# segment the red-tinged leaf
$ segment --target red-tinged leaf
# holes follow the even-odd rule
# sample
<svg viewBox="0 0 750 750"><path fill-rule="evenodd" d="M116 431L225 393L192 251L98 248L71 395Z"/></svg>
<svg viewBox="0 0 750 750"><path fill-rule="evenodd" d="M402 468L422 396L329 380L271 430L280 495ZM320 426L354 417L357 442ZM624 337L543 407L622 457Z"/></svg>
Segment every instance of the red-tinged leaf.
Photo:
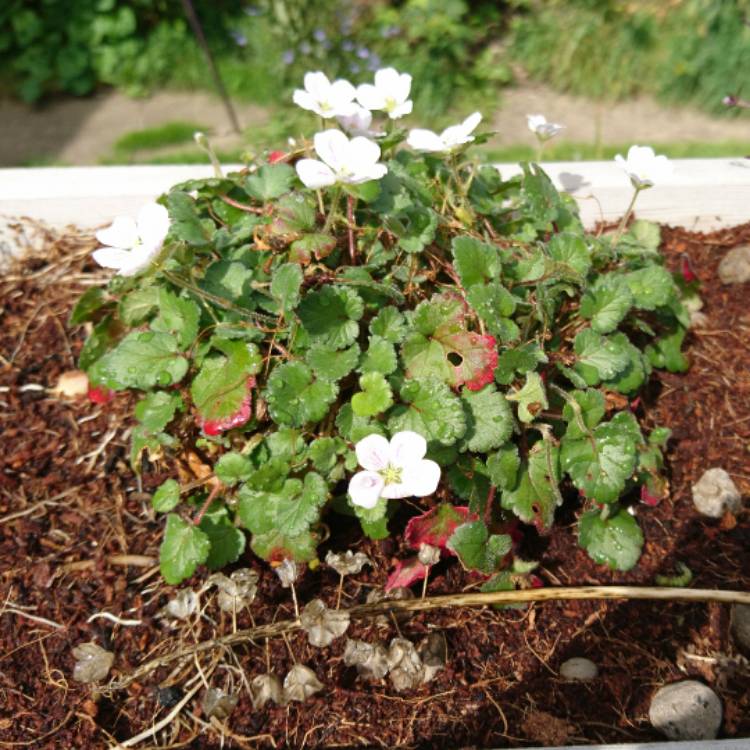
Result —
<svg viewBox="0 0 750 750"><path fill-rule="evenodd" d="M662 499L661 495L653 494L650 490L648 484L643 484L640 489L640 501L648 506L653 507L658 506Z"/></svg>
<svg viewBox="0 0 750 750"><path fill-rule="evenodd" d="M680 271L684 280L688 284L698 280L697 276L693 269L689 256L685 253L683 253L680 258Z"/></svg>
<svg viewBox="0 0 750 750"><path fill-rule="evenodd" d="M239 407L234 413L220 419L206 420L199 416L198 421L199 425L207 436L216 436L226 431L243 425L250 419L252 411L252 390L255 386L256 382L254 377L249 377L246 381L246 394Z"/></svg>
<svg viewBox="0 0 750 750"><path fill-rule="evenodd" d="M279 150L274 150L269 153L268 158L268 164L274 164L280 162L284 162L288 155L284 152Z"/></svg>
<svg viewBox="0 0 750 750"><path fill-rule="evenodd" d="M454 554L451 550L446 549L447 542L457 527L467 522L477 520L478 516L470 511L468 507L462 506L453 506L449 504L443 503L418 516L413 517L407 524L404 535L406 543L414 549L419 549L421 544L428 544Z"/></svg>
<svg viewBox="0 0 750 750"><path fill-rule="evenodd" d="M398 562L395 569L388 579L385 586L385 591L387 592L395 588L408 587L414 583L424 579L427 575L429 568L420 562L416 556L403 561Z"/></svg>
<svg viewBox="0 0 750 750"><path fill-rule="evenodd" d="M418 305L414 317L414 331L403 344L403 354L408 378L437 377L455 388L465 384L472 391L480 390L494 379L494 372L498 363L497 343L494 337L467 330L467 307L461 298L453 294L440 294Z"/></svg>
<svg viewBox="0 0 750 750"><path fill-rule="evenodd" d="M532 588L544 588L544 582L537 576L533 574L529 574L529 580Z"/></svg>
<svg viewBox="0 0 750 750"><path fill-rule="evenodd" d="M103 386L90 386L87 394L90 401L101 406L108 403L114 398L115 392Z"/></svg>

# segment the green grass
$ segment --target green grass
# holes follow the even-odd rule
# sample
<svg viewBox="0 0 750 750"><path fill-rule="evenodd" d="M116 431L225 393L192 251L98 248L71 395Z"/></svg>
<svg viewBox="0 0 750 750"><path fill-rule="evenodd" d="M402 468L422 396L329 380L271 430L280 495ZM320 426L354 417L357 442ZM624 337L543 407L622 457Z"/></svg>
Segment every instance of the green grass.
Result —
<svg viewBox="0 0 750 750"><path fill-rule="evenodd" d="M664 154L671 158L705 158L740 157L750 154L750 141L735 141L729 140L714 142L694 142L650 143L657 153ZM573 143L561 141L555 144L550 144L543 152L543 161L566 161L609 160L619 153L625 155L631 144L617 145L599 145L592 143ZM524 145L512 145L500 147L488 146L484 153L489 161L508 162L537 160L536 148Z"/></svg>
<svg viewBox="0 0 750 750"><path fill-rule="evenodd" d="M123 156L131 155L137 152L184 144L192 142L194 133L198 131L207 131L206 126L197 123L178 121L172 121L156 127L147 128L130 132L120 137L114 145L114 151Z"/></svg>

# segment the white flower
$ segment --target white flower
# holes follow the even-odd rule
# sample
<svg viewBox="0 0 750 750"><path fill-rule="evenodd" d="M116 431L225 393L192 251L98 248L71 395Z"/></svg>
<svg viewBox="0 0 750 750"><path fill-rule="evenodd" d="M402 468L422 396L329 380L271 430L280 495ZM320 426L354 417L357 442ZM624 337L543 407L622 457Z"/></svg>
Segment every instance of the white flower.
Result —
<svg viewBox="0 0 750 750"><path fill-rule="evenodd" d="M544 115L538 114L536 115L527 115L528 128L538 137L540 141L546 141L556 136L566 127L557 123L548 122Z"/></svg>
<svg viewBox="0 0 750 750"><path fill-rule="evenodd" d="M357 473L350 480L348 490L354 504L366 508L373 508L381 497L391 499L413 496L422 497L435 493L440 477L440 467L433 461L424 459L427 447L425 438L413 431L403 431L395 434L390 441L378 434L372 434L362 439L356 444L355 449L359 463L365 470Z"/></svg>
<svg viewBox="0 0 750 750"><path fill-rule="evenodd" d="M325 74L321 72L308 72L304 77L304 90L296 89L293 94L293 101L302 108L314 112L324 118L333 118L339 116L348 116L354 114L357 105L353 102L356 92L354 86L348 81L340 79L331 83Z"/></svg>
<svg viewBox="0 0 750 750"><path fill-rule="evenodd" d="M103 267L116 269L121 276L133 276L147 268L160 251L169 228L168 211L162 206L155 203L148 203L140 209L137 220L127 217L117 217L109 227L96 233L97 240L104 246L93 253L94 260Z"/></svg>
<svg viewBox="0 0 750 750"><path fill-rule="evenodd" d="M665 155L656 155L652 147L634 145L629 148L626 160L619 154L615 156L615 161L628 175L634 187L638 190L649 188L669 177L673 171L673 166Z"/></svg>
<svg viewBox="0 0 750 750"><path fill-rule="evenodd" d="M384 110L391 119L396 119L412 113L413 102L408 99L411 87L412 79L409 74L399 72L390 67L378 70L374 77L374 84L361 84L356 91L356 98L363 107L369 110Z"/></svg>
<svg viewBox="0 0 750 750"><path fill-rule="evenodd" d="M314 159L303 159L297 162L296 169L301 180L307 187L316 188L332 185L338 182L350 184L357 184L383 177L387 171L387 167L377 161L380 157L380 148L375 142L361 136L350 139L339 130L330 129L314 134L314 149L322 161Z"/></svg>
<svg viewBox="0 0 750 750"><path fill-rule="evenodd" d="M371 130L372 118L372 113L367 109L357 106L353 114L345 116L337 116L338 123L351 135L360 136L375 136L381 134Z"/></svg>
<svg viewBox="0 0 750 750"><path fill-rule="evenodd" d="M447 152L474 140L472 133L483 119L480 112L474 112L461 123L447 128L439 135L430 130L422 129L415 129L411 130L407 139L407 144L416 150L432 152Z"/></svg>

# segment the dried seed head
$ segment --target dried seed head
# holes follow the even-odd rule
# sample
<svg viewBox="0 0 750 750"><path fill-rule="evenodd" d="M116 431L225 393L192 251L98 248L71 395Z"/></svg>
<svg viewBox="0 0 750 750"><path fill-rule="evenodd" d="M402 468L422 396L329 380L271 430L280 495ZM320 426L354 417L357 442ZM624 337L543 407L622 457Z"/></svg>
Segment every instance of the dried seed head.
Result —
<svg viewBox="0 0 750 750"><path fill-rule="evenodd" d="M437 564L440 559L440 549L429 544L423 543L419 546L418 558L419 562L426 566L431 566Z"/></svg>
<svg viewBox="0 0 750 750"><path fill-rule="evenodd" d="M348 612L328 609L321 599L315 599L306 605L301 614L300 621L303 628L307 633L309 642L312 646L326 647L336 638L344 634L349 626L350 618Z"/></svg>
<svg viewBox="0 0 750 750"><path fill-rule="evenodd" d="M209 688L205 693L202 703L203 714L208 718L215 717L221 720L227 719L236 706L238 701L238 696L226 693L219 689Z"/></svg>
<svg viewBox="0 0 750 750"><path fill-rule="evenodd" d="M369 557L362 552L353 553L350 549L343 553L328 552L325 559L326 564L333 568L340 576L351 575L355 575L361 572L362 568L366 565L372 566L373 564Z"/></svg>
<svg viewBox="0 0 750 750"><path fill-rule="evenodd" d="M403 587L396 587L387 592L379 589L374 589L369 592L366 598L366 603L377 603L392 600L406 600L414 598L414 594L410 589ZM392 625L392 619L386 615L382 614L375 617L375 623L379 626L387 626ZM413 613L406 612L395 612L396 621L402 622L410 618Z"/></svg>
<svg viewBox="0 0 750 750"><path fill-rule="evenodd" d="M290 559L286 559L274 569L274 571L280 580L283 587L288 588L295 582L299 574L299 570L298 567L294 561Z"/></svg>
<svg viewBox="0 0 750 750"><path fill-rule="evenodd" d="M114 661L114 654L92 642L80 644L73 649L72 653L76 660L73 673L73 677L76 681L85 683L98 682L106 677Z"/></svg>
<svg viewBox="0 0 750 750"><path fill-rule="evenodd" d="M269 700L278 705L282 705L284 703L282 686L279 677L274 674L269 673L256 676L250 683L250 690L252 703L255 710L263 708Z"/></svg>
<svg viewBox="0 0 750 750"><path fill-rule="evenodd" d="M384 678L388 672L388 655L384 646L380 643L372 644L359 640L348 639L345 646L344 661L347 666L355 666L359 675L364 678L378 680Z"/></svg>
<svg viewBox="0 0 750 750"><path fill-rule="evenodd" d="M212 575L210 580L219 590L217 601L221 611L235 612L252 603L257 593L258 574L253 570L246 568L241 568L236 570L228 577L220 573Z"/></svg>
<svg viewBox="0 0 750 750"><path fill-rule="evenodd" d="M431 681L440 670L444 668L447 662L447 643L445 635L442 631L433 631L422 640L417 647L417 651L424 667L424 672L422 680L424 683Z"/></svg>
<svg viewBox="0 0 750 750"><path fill-rule="evenodd" d="M169 600L163 611L166 616L181 620L186 619L197 611L199 604L199 597L192 589L186 588L178 591L173 599Z"/></svg>
<svg viewBox="0 0 750 750"><path fill-rule="evenodd" d="M284 680L284 688L283 693L285 702L297 701L302 702L323 689L323 685L318 679L314 671L304 665L295 664L286 676Z"/></svg>
<svg viewBox="0 0 750 750"><path fill-rule="evenodd" d="M395 690L400 691L412 689L423 682L424 668L421 659L413 643L403 638L393 638L388 653L388 664L392 683Z"/></svg>

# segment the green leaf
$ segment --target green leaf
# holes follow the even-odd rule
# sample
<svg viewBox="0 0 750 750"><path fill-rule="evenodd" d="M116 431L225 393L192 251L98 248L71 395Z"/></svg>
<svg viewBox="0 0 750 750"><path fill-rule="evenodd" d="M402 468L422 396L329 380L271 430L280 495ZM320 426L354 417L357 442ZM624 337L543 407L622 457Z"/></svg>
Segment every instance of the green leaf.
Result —
<svg viewBox="0 0 750 750"><path fill-rule="evenodd" d="M213 224L210 220L203 222L198 216L195 200L187 193L179 191L172 191L167 195L166 202L171 221L170 232L174 237L191 245L200 247L208 244L212 236Z"/></svg>
<svg viewBox="0 0 750 750"><path fill-rule="evenodd" d="M504 342L515 340L521 335L517 324L510 317L516 310L516 301L512 294L499 282L492 282L486 285L477 284L469 288L467 292L467 300L469 304L486 326L488 331Z"/></svg>
<svg viewBox="0 0 750 750"><path fill-rule="evenodd" d="M338 395L338 387L333 383L322 380L314 380L312 372L306 364L296 361L279 364L272 372L268 380L266 394L270 415L276 423L298 427L321 421Z"/></svg>
<svg viewBox="0 0 750 750"><path fill-rule="evenodd" d="M385 226L398 237L398 244L405 252L414 254L419 253L434 240L438 225L438 215L432 209L421 206L411 205L395 216L385 216Z"/></svg>
<svg viewBox="0 0 750 750"><path fill-rule="evenodd" d="M652 311L661 306L667 305L675 290L675 285L671 274L662 266L654 264L626 274L624 278L633 296L633 303L636 308Z"/></svg>
<svg viewBox="0 0 750 750"><path fill-rule="evenodd" d="M354 197L367 203L370 203L376 200L380 194L380 184L379 180L372 180L361 183L355 184L344 184L345 191Z"/></svg>
<svg viewBox="0 0 750 750"><path fill-rule="evenodd" d="M160 569L163 577L168 584L175 585L190 577L195 571L198 565L205 563L209 555L211 543L206 533L194 525L181 519L178 515L171 513L167 516L167 522L163 540L160 549Z"/></svg>
<svg viewBox="0 0 750 750"><path fill-rule="evenodd" d="M388 427L391 433L406 430L411 430L422 435L429 441L434 440L446 446L453 444L466 433L466 421L461 402L450 390L446 384L433 379L407 380L401 387L400 396L404 404L393 407L388 423Z"/></svg>
<svg viewBox="0 0 750 750"><path fill-rule="evenodd" d="M545 390L543 381L539 373L535 372L529 372L526 377L526 382L520 390L511 393L506 396L509 401L514 401L518 403L518 416L521 421L525 423L530 423L535 419L535 415L549 406Z"/></svg>
<svg viewBox="0 0 750 750"><path fill-rule="evenodd" d="M665 368L671 372L685 372L689 367L689 361L681 350L684 339L687 332L685 328L679 327L673 332L659 337L646 347L645 354L649 361L654 367Z"/></svg>
<svg viewBox="0 0 750 750"><path fill-rule="evenodd" d="M394 344L400 343L406 335L407 330L405 320L403 314L396 308L392 306L388 306L381 309L370 323L370 330L371 334Z"/></svg>
<svg viewBox="0 0 750 750"><path fill-rule="evenodd" d="M89 288L79 297L68 318L68 326L78 325L92 319L97 311L101 309L107 302L107 298L102 288L94 286Z"/></svg>
<svg viewBox="0 0 750 750"><path fill-rule="evenodd" d="M261 202L270 201L290 191L296 175L295 170L287 164L262 165L257 172L247 177L244 187L247 194Z"/></svg>
<svg viewBox="0 0 750 750"><path fill-rule="evenodd" d="M308 531L295 536L288 536L275 529L265 533L253 535L251 546L253 552L261 558L273 563L280 563L287 558L299 563L310 562L316 558L316 548L319 540Z"/></svg>
<svg viewBox="0 0 750 750"><path fill-rule="evenodd" d="M524 374L535 369L540 364L548 362L548 358L543 349L535 342L530 342L514 348L501 351L495 374L496 381L507 386L515 379L516 373Z"/></svg>
<svg viewBox="0 0 750 750"><path fill-rule="evenodd" d="M337 349L348 347L355 341L359 332L359 321L364 313L364 305L360 296L354 291L342 286L327 285L307 294L298 307L298 313L302 324L314 342Z"/></svg>
<svg viewBox="0 0 750 750"><path fill-rule="evenodd" d="M368 435L375 433L380 434L385 436L385 430L381 424L366 417L357 416L354 412L350 403L342 405L337 414L335 422L340 435L351 443L355 443Z"/></svg>
<svg viewBox="0 0 750 750"><path fill-rule="evenodd" d="M349 349L338 350L325 346L314 346L307 351L305 359L317 378L333 382L339 381L355 369L359 360L360 352L359 345L355 343Z"/></svg>
<svg viewBox="0 0 750 750"><path fill-rule="evenodd" d="M503 557L511 551L512 543L509 535L490 535L484 521L478 520L463 524L457 527L447 542L447 547L457 554L462 565L468 570L474 570L487 574L493 573L497 568Z"/></svg>
<svg viewBox="0 0 750 750"><path fill-rule="evenodd" d="M254 466L248 457L237 452L232 451L222 455L214 465L214 471L218 479L226 486L233 486L239 482L248 480L254 471Z"/></svg>
<svg viewBox="0 0 750 750"><path fill-rule="evenodd" d="M180 393L169 393L162 391L158 391L147 394L135 407L135 415L141 424L151 433L161 432L173 419L178 409L183 410L184 406Z"/></svg>
<svg viewBox="0 0 750 750"><path fill-rule="evenodd" d="M588 434L601 420L605 413L605 397L599 390L591 389L570 391L568 395L579 405L577 410L569 403L564 403L562 415L568 425L566 432L566 437L575 438L580 438Z"/></svg>
<svg viewBox="0 0 750 750"><path fill-rule="evenodd" d="M503 489L512 489L518 484L518 473L520 466L520 459L517 446L513 443L509 443L494 453L488 456L486 464L490 480L493 486Z"/></svg>
<svg viewBox="0 0 750 750"><path fill-rule="evenodd" d="M394 345L390 342L373 334L370 339L368 348L363 357L359 370L364 373L371 372L377 372L386 375L393 373L398 368L398 361L395 350Z"/></svg>
<svg viewBox="0 0 750 750"><path fill-rule="evenodd" d="M623 278L612 274L600 278L607 279L605 283L594 284L582 297L579 312L583 318L591 320L591 326L594 331L602 334L614 331L627 314L633 304L633 297L627 284Z"/></svg>
<svg viewBox="0 0 750 750"><path fill-rule="evenodd" d="M661 230L658 224L644 220L636 220L631 225L628 231L622 238L619 249L627 255L650 255L654 256L658 255L658 251L661 240Z"/></svg>
<svg viewBox="0 0 750 750"><path fill-rule="evenodd" d="M272 456L276 458L282 458L289 461L301 455L306 446L300 430L287 427L282 427L277 430L267 435L265 441Z"/></svg>
<svg viewBox="0 0 750 750"><path fill-rule="evenodd" d="M615 503L625 488L626 483L633 473L636 465L636 445L632 438L626 431L619 429L617 423L608 422L597 426L593 432L593 441L588 437L576 439L565 437L561 442L560 461L561 467L571 478L575 486L583 492L586 497L601 503Z"/></svg>
<svg viewBox="0 0 750 750"><path fill-rule="evenodd" d="M194 343L198 333L200 314L200 308L191 300L178 297L164 288L159 289L158 304L159 314L151 323L151 329L158 332L169 333L175 336L179 342L182 350L187 349Z"/></svg>
<svg viewBox="0 0 750 750"><path fill-rule="evenodd" d="M467 235L453 238L451 247L454 260L454 266L465 290L476 284L482 284L497 278L501 270L501 259L497 248Z"/></svg>
<svg viewBox="0 0 750 750"><path fill-rule="evenodd" d="M188 361L179 354L179 344L175 337L165 333L153 332L132 332L123 339L115 349L100 359L94 367L93 376L97 382L115 390L121 390L127 388L137 388L143 390L150 390L156 386L165 387L181 381L188 369Z"/></svg>
<svg viewBox="0 0 750 750"><path fill-rule="evenodd" d="M381 372L368 372L361 376L359 381L361 392L354 394L351 400L352 408L356 415L364 417L373 417L386 411L393 403L392 389Z"/></svg>
<svg viewBox="0 0 750 750"><path fill-rule="evenodd" d="M626 571L632 569L637 563L640 556L644 540L643 535L635 519L623 509L603 520L599 511L592 511L583 515L579 522L579 542L596 564L607 564L611 569Z"/></svg>
<svg viewBox="0 0 750 750"><path fill-rule="evenodd" d="M313 231L316 223L316 208L313 202L301 194L296 193L282 197L275 206L275 215L270 228L273 234L282 236L297 235Z"/></svg>
<svg viewBox="0 0 750 750"><path fill-rule="evenodd" d="M601 335L589 328L582 331L577 335L574 341L574 348L577 358L575 369L584 379L589 386L597 385L600 381L613 378L627 367L630 361L629 353L622 345L611 339Z"/></svg>
<svg viewBox="0 0 750 750"><path fill-rule="evenodd" d="M214 346L223 349L224 355L211 355L205 359L191 386L191 395L202 423L223 423L234 418L247 403L253 383L251 377L259 371L262 361L256 345L237 340L236 341L213 339Z"/></svg>
<svg viewBox="0 0 750 750"><path fill-rule="evenodd" d="M555 509L559 503L560 496L557 488L559 481L559 450L542 439L534 444L528 454L526 461L522 463L518 483L512 488L504 489L501 498L502 507L512 511L521 520L526 523L532 523L542 532L546 532L552 525Z"/></svg>
<svg viewBox="0 0 750 750"><path fill-rule="evenodd" d="M308 457L316 470L325 474L329 472L336 466L339 456L346 451L347 447L345 442L339 438L325 437L314 439L308 449Z"/></svg>
<svg viewBox="0 0 750 750"><path fill-rule="evenodd" d="M168 512L174 509L180 503L180 487L177 481L173 479L168 479L160 485L153 495L151 500L154 511L161 513Z"/></svg>
<svg viewBox="0 0 750 750"><path fill-rule="evenodd" d="M311 525L319 520L320 510L328 498L328 486L324 479L318 474L314 472L308 472L305 476L304 483L294 480L287 480L288 483L296 482L300 485L295 495L290 497L288 493L273 498L270 511L273 517L274 528L287 536L295 536L307 530Z"/></svg>
<svg viewBox="0 0 750 750"><path fill-rule="evenodd" d="M465 384L474 390L492 381L498 358L494 337L467 331L464 304L459 297L449 294L435 296L430 300L420 303L414 312L412 318L413 330L404 341L402 355L408 378L437 378L453 386Z"/></svg>
<svg viewBox="0 0 750 750"><path fill-rule="evenodd" d="M271 295L278 301L281 310L287 317L299 303L300 297L300 290L303 278L303 272L299 265L295 263L286 263L278 267L273 273L270 289Z"/></svg>
<svg viewBox="0 0 750 750"><path fill-rule="evenodd" d="M446 474L450 488L455 495L468 503L471 512L483 517L486 510L487 499L491 489L490 481L486 475L486 468L480 460L473 458L468 453L448 461L439 461L447 467ZM430 452L434 457L435 452L432 448Z"/></svg>
<svg viewBox="0 0 750 750"><path fill-rule="evenodd" d="M500 447L510 436L513 430L513 418L511 409L504 395L497 392L494 385L490 384L478 391L462 390L461 398L468 407L469 415L464 441L468 450L479 453L486 453L493 449Z"/></svg>
<svg viewBox="0 0 750 750"><path fill-rule="evenodd" d="M328 234L316 233L307 234L291 243L290 250L290 258L298 263L309 263L313 257L317 260L321 260L329 256L337 246L336 238Z"/></svg>
<svg viewBox="0 0 750 750"><path fill-rule="evenodd" d="M642 387L651 371L650 363L644 357L639 349L633 345L624 333L619 332L611 336L611 340L620 345L629 357L628 365L613 378L603 381L603 385L608 389L626 394L634 394Z"/></svg>
<svg viewBox="0 0 750 750"><path fill-rule="evenodd" d="M241 263L236 261L228 261L220 260L209 265L203 278L199 283L200 288L214 295L241 305L248 299L251 293L250 283L253 278L253 272Z"/></svg>
<svg viewBox="0 0 750 750"><path fill-rule="evenodd" d="M206 512L201 520L199 527L206 535L210 544L210 551L205 562L208 568L212 570L220 569L231 563L236 562L244 551L246 546L246 537L242 530L236 527L230 519L227 508L220 503L213 503Z"/></svg>
<svg viewBox="0 0 750 750"><path fill-rule="evenodd" d="M160 287L152 286L147 286L127 293L120 301L118 308L118 314L122 322L130 326L135 326L140 324L150 317L153 312L158 308L159 300Z"/></svg>
<svg viewBox="0 0 750 750"><path fill-rule="evenodd" d="M553 234L547 247L550 256L557 264L556 271L574 279L584 279L591 267L591 254L583 237L568 233Z"/></svg>

